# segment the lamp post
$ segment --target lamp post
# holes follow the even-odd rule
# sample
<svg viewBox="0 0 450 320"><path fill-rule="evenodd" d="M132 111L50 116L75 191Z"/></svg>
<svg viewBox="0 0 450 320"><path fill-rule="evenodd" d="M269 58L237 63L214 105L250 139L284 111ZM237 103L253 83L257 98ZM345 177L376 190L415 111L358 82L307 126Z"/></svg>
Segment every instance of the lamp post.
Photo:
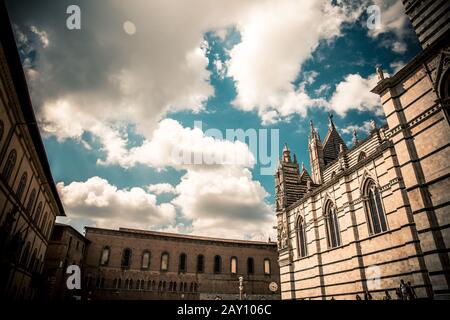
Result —
<svg viewBox="0 0 450 320"><path fill-rule="evenodd" d="M244 280L243 276L239 276L239 299L242 300L243 290L244 290L243 281Z"/></svg>

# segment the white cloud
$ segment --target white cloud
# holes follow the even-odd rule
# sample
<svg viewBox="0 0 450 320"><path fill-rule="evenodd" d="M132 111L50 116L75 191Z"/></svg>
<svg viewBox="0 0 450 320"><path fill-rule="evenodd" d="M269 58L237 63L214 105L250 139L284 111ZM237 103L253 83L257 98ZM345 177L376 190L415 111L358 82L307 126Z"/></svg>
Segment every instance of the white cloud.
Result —
<svg viewBox="0 0 450 320"><path fill-rule="evenodd" d="M56 185L67 212L71 220L83 220L94 226L108 228L128 227L133 228L149 228L160 225L170 224L174 223L176 212L174 206L169 203L157 205L156 200L156 196L145 191L144 189L135 187L130 189L119 189L106 180L99 177L93 177L83 182L73 182L67 185L61 182Z"/></svg>
<svg viewBox="0 0 450 320"><path fill-rule="evenodd" d="M368 134L370 133L372 129L371 122L369 121L364 121L361 125L350 124L340 130L343 134L348 134L346 135L353 134L354 130L361 133Z"/></svg>
<svg viewBox="0 0 450 320"><path fill-rule="evenodd" d="M369 111L380 115L382 111L378 95L370 92L376 85L378 81L376 75L371 75L367 78L363 78L358 74L350 74L345 77L345 79L336 86L336 89L330 100L329 108L343 117L349 110L353 109L361 111Z"/></svg>
<svg viewBox="0 0 450 320"><path fill-rule="evenodd" d="M125 147L126 141L123 139L119 141L110 143L117 148L107 150L107 158L99 162L105 165L118 164L126 168L132 167L138 164L143 164L154 168L161 169L168 167L172 167L179 170L193 168L207 170L213 170L219 166L236 165L246 167L252 167L255 162L254 157L245 143L238 141L232 141L206 136L200 128L184 128L178 121L171 119L165 119L160 121L150 140L146 140L139 146L128 149ZM111 141L118 137L112 136Z"/></svg>
<svg viewBox="0 0 450 320"><path fill-rule="evenodd" d="M394 75L395 74L403 68L406 64L405 62L401 61L395 61L391 63L390 66L393 71Z"/></svg>
<svg viewBox="0 0 450 320"><path fill-rule="evenodd" d="M292 84L301 70L301 65L310 57L312 52L318 47L320 40L329 40L340 35L340 27L344 22L354 20L361 8L351 8L341 2L342 7L333 6L327 1L308 0L302 1L279 0L277 1L266 1L253 8L238 26L242 40L230 52L228 75L234 78L238 95L234 103L237 108L248 111L256 109L263 119L275 119L274 115L285 117L296 113L304 117L308 109L319 105L324 101L311 99L301 88L295 88Z"/></svg>
<svg viewBox="0 0 450 320"><path fill-rule="evenodd" d="M369 36L376 38L383 34L390 33L394 34L396 40L387 40L383 43L386 47L390 47L393 51L401 54L407 51L407 47L404 41L409 31L407 27L409 22L409 18L404 11L404 6L401 0L373 0L373 3L381 9L381 24L379 28L369 29Z"/></svg>
<svg viewBox="0 0 450 320"><path fill-rule="evenodd" d="M49 41L48 36L46 32L42 30L40 30L35 26L31 26L30 28L31 32L32 32L37 35L44 48L48 47L49 43Z"/></svg>
<svg viewBox="0 0 450 320"><path fill-rule="evenodd" d="M176 191L175 187L168 183L161 183L157 184L153 184L148 186L147 189L151 192L157 195L159 195L164 193L168 193L175 194L176 192Z"/></svg>
<svg viewBox="0 0 450 320"><path fill-rule="evenodd" d="M266 240L268 236L273 235L272 227L275 223L275 216L272 208L264 201L268 194L258 181L253 181L249 169L233 167L224 167L218 170L210 171L202 171L190 170L181 180L176 189L179 194L172 202L178 207L186 218L192 220L192 233L196 234L232 238L246 238Z"/></svg>
<svg viewBox="0 0 450 320"><path fill-rule="evenodd" d="M320 95L327 92L331 87L329 84L322 84L319 88L314 91L316 95Z"/></svg>

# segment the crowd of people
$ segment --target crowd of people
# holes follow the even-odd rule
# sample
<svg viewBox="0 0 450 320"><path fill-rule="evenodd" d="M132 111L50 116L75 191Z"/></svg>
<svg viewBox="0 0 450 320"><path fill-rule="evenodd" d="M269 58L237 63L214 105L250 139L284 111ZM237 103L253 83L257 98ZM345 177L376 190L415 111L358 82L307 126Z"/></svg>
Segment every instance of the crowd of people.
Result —
<svg viewBox="0 0 450 320"><path fill-rule="evenodd" d="M395 295L396 296L392 297L388 290L386 290L382 299L385 300L413 300L417 298L417 296L414 289L409 281L407 283L402 279L401 278L399 287L395 289ZM364 300L373 300L371 293L367 290L366 290L364 294ZM360 296L356 294L356 300L362 300Z"/></svg>
<svg viewBox="0 0 450 320"><path fill-rule="evenodd" d="M402 279L401 278L399 287L395 289L395 295L393 298L389 292L389 290L385 290L382 300L412 300L417 299L417 296L414 289L409 281L407 283ZM355 298L357 299L355 300L373 300L373 298L371 294L368 290L366 290L363 297L357 294ZM330 300L335 300L333 296Z"/></svg>

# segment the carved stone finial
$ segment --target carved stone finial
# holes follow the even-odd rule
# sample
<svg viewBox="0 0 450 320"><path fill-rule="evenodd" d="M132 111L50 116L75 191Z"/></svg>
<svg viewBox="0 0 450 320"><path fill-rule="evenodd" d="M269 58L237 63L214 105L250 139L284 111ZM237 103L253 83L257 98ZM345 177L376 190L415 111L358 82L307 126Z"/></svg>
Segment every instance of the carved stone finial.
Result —
<svg viewBox="0 0 450 320"><path fill-rule="evenodd" d="M329 127L332 128L334 127L333 116L333 115L330 111L329 116Z"/></svg>
<svg viewBox="0 0 450 320"><path fill-rule="evenodd" d="M353 129L353 136L352 140L353 144L354 145L358 144L359 140L358 141L357 130L355 129Z"/></svg>
<svg viewBox="0 0 450 320"><path fill-rule="evenodd" d="M376 123L372 118L370 121L370 127L371 131L374 131L376 128Z"/></svg>
<svg viewBox="0 0 450 320"><path fill-rule="evenodd" d="M344 147L342 143L340 143L339 146L339 152L340 154L344 152Z"/></svg>
<svg viewBox="0 0 450 320"><path fill-rule="evenodd" d="M381 81L385 79L383 70L382 69L380 65L377 65L376 70L378 78L378 81Z"/></svg>

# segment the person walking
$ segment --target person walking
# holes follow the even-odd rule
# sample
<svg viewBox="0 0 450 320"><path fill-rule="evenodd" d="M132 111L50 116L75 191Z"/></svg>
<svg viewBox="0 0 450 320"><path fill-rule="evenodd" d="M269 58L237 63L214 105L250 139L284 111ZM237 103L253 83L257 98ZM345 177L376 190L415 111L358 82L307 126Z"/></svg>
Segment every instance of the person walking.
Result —
<svg viewBox="0 0 450 320"><path fill-rule="evenodd" d="M400 281L400 289L402 300L407 300L408 296L408 290L407 286L402 278Z"/></svg>
<svg viewBox="0 0 450 320"><path fill-rule="evenodd" d="M413 300L417 298L417 296L414 289L411 284L412 283L408 281L407 283L408 299L409 300Z"/></svg>
<svg viewBox="0 0 450 320"><path fill-rule="evenodd" d="M392 297L390 295L388 290L385 290L385 297L384 295L383 300L392 300Z"/></svg>

